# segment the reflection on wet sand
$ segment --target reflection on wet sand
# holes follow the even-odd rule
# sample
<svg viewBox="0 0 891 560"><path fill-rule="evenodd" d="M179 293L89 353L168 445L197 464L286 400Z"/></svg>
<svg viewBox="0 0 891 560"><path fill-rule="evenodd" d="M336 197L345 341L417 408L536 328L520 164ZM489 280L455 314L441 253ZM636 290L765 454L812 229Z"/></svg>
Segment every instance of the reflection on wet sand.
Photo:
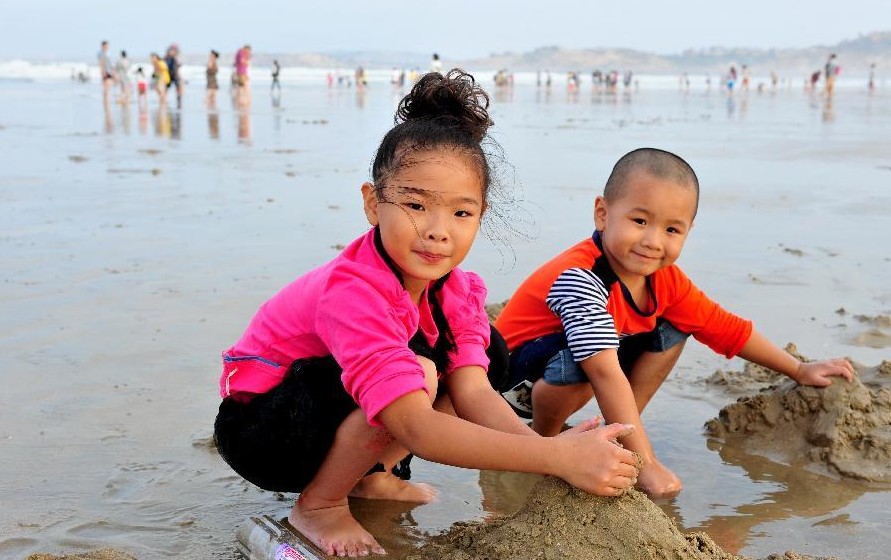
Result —
<svg viewBox="0 0 891 560"><path fill-rule="evenodd" d="M208 124L209 137L214 140L218 140L220 135L219 130L219 116L218 112L212 110L209 111L207 116Z"/></svg>
<svg viewBox="0 0 891 560"><path fill-rule="evenodd" d="M237 134L239 143L250 145L251 141L251 118L249 109L245 108L237 112Z"/></svg>
<svg viewBox="0 0 891 560"><path fill-rule="evenodd" d="M389 558L401 558L411 552L424 543L429 536L417 529L418 523L414 518L412 512L419 504L395 501L350 499L350 511L364 528L374 535L387 552Z"/></svg>
<svg viewBox="0 0 891 560"><path fill-rule="evenodd" d="M524 473L483 470L479 472L479 484L482 495L482 507L488 518L499 517L512 514L521 507L536 484L543 478L539 475Z"/></svg>
<svg viewBox="0 0 891 560"><path fill-rule="evenodd" d="M807 465L783 465L764 457L750 454L732 445L727 445L711 437L707 443L709 449L717 452L725 463L742 468L751 480L772 490L763 493L760 499L750 499L745 503L733 507L733 514L712 516L689 530L704 531L728 552L738 553L756 533L755 528L764 523L796 517L812 519L837 512L869 491L875 490L865 483L839 479L807 470Z"/></svg>

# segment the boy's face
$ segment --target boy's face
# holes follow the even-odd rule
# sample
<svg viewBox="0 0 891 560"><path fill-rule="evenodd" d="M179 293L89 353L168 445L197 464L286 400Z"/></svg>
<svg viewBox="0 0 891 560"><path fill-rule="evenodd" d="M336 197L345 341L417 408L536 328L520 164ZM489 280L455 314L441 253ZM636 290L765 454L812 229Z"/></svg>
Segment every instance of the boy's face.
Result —
<svg viewBox="0 0 891 560"><path fill-rule="evenodd" d="M602 197L597 198L595 204L595 225L601 233L604 253L616 273L624 283L631 284L640 279L674 263L679 256L692 225L697 202L695 188L691 185L680 184L670 180L657 178L644 171L634 171L630 176L623 192L615 199L608 202Z"/></svg>

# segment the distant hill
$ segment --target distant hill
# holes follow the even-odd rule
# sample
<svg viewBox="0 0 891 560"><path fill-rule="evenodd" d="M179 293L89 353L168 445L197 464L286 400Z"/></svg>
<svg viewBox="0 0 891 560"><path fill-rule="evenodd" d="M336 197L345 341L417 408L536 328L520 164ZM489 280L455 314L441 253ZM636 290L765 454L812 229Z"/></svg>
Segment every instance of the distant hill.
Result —
<svg viewBox="0 0 891 560"><path fill-rule="evenodd" d="M784 73L797 73L804 74L822 67L829 53L836 52L845 73L865 74L871 62L884 69L891 67L891 31L871 33L833 45L823 45L794 49L762 49L715 47L703 49L689 49L678 55L662 55L629 49L564 49L556 46L540 48L526 53L499 53L483 58L461 61L466 67L476 69L544 70L561 71L569 70L586 71L597 69L604 70L632 70L639 73L667 74L684 72L699 73L725 73L730 64L747 65L756 73L767 73L772 70Z"/></svg>
<svg viewBox="0 0 891 560"><path fill-rule="evenodd" d="M891 67L891 31L871 33L834 44L792 49L765 49L714 47L687 50L675 55L663 55L631 49L609 48L587 49L568 49L557 46L544 46L525 53L506 52L470 59L451 59L445 54L443 58L444 67L461 67L472 71L505 69L513 71L549 70L553 71L632 70L637 73L676 74L681 72L719 74L726 72L730 64L748 65L754 74L764 75L774 70L782 74L807 74L822 67L829 53L837 53L844 75L866 75L870 63L875 63L886 74ZM314 68L338 68L351 69L361 65L371 70L391 67L428 69L431 53L380 51L341 51L322 53L254 53L254 63L258 66L268 66L274 58L284 66L300 66ZM191 55L183 58L187 64L204 64L207 55ZM222 61L230 60L231 56L224 53Z"/></svg>

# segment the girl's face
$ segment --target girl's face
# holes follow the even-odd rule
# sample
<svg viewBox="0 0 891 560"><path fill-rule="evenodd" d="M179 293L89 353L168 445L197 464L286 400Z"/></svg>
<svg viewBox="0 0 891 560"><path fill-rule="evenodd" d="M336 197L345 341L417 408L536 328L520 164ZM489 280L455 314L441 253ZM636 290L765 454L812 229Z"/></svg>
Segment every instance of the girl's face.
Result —
<svg viewBox="0 0 891 560"><path fill-rule="evenodd" d="M429 283L442 277L460 264L467 255L480 227L480 221L485 208L482 179L466 155L456 151L439 150L412 153L381 190L368 183L363 184L362 191L366 215L372 226L379 226L384 248L402 274L404 286L416 303Z"/></svg>

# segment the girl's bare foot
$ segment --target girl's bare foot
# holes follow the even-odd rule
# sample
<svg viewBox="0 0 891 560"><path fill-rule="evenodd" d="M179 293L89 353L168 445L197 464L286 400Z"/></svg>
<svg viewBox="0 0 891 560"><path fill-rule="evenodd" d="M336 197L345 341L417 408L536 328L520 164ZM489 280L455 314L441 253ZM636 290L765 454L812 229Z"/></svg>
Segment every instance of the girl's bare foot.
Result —
<svg viewBox="0 0 891 560"><path fill-rule="evenodd" d="M326 554L347 557L367 556L369 553L386 554L386 552L372 536L351 515L346 500L341 504L331 505L315 508L303 503L302 496L295 502L287 521L298 531Z"/></svg>
<svg viewBox="0 0 891 560"><path fill-rule="evenodd" d="M413 483L403 480L389 472L378 472L363 476L348 495L352 497L420 503L428 503L434 500L437 495L436 489L430 485L422 483Z"/></svg>

